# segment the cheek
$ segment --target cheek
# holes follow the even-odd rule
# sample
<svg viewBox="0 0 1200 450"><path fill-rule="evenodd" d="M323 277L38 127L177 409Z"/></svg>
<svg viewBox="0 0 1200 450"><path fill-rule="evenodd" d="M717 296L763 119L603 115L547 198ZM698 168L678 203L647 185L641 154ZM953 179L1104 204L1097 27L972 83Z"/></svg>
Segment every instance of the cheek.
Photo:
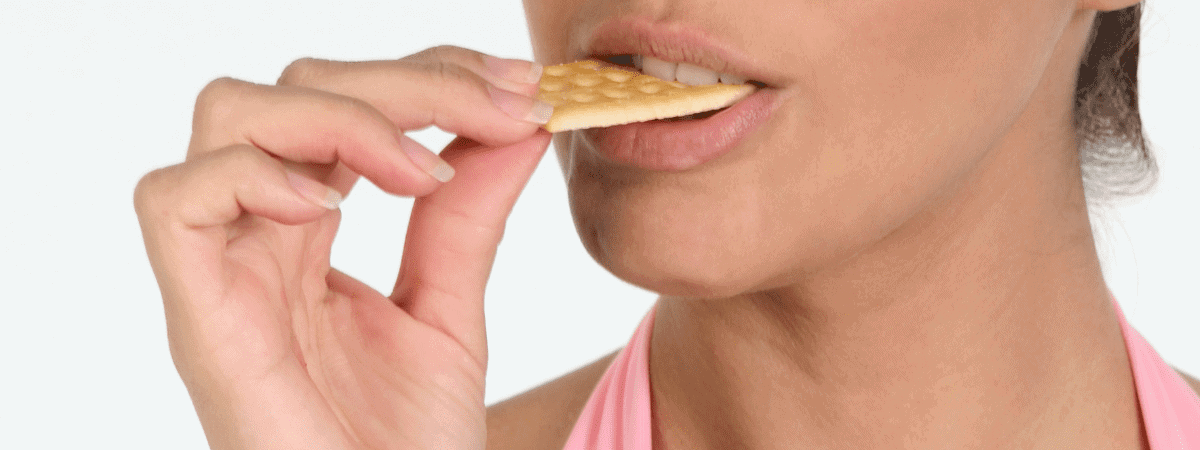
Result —
<svg viewBox="0 0 1200 450"><path fill-rule="evenodd" d="M979 140L1010 124L1031 96L1057 40L1055 13L1048 8L1052 1L1010 0L877 0L854 8L834 7L825 15L824 32L811 35L805 46L819 71L813 84L821 89L818 106L830 112L839 123L856 124L858 129L888 129L893 137L935 135L953 138ZM962 148L962 141L951 147Z"/></svg>
<svg viewBox="0 0 1200 450"><path fill-rule="evenodd" d="M972 169L994 146L1025 110L1042 77L1062 28L1061 19L1071 15L1051 8L1062 1L930 0L877 0L815 6L788 62L800 76L797 98L786 119L794 128L792 139L775 141L775 180L790 184L803 183L808 192L820 192L820 198L838 199L839 207L826 217L838 217L840 223L892 223ZM810 177L797 181L794 173L807 173Z"/></svg>
<svg viewBox="0 0 1200 450"><path fill-rule="evenodd" d="M582 42L582 38L590 29L587 24L596 24L599 19L608 17L619 4L608 0L523 0L530 37L535 60L544 64L558 64L570 61L568 45L573 42Z"/></svg>
<svg viewBox="0 0 1200 450"><path fill-rule="evenodd" d="M558 60L562 45L565 39L564 31L566 14L564 0L523 0L523 4L526 15L526 21L530 34L531 44L535 61L544 62Z"/></svg>
<svg viewBox="0 0 1200 450"><path fill-rule="evenodd" d="M792 265L812 269L855 252L899 228L943 194L951 193L993 151L1031 104L1071 11L1052 9L1065 2L943 0L931 1L882 0L824 5L789 18L810 25L802 31L776 34L773 44L786 49L784 39L793 39L792 54L779 60L798 76L795 95L762 154L763 188L780 194L759 208L764 214L781 211L760 234L785 247L802 249L802 260L791 260ZM784 31L783 18L767 27Z"/></svg>

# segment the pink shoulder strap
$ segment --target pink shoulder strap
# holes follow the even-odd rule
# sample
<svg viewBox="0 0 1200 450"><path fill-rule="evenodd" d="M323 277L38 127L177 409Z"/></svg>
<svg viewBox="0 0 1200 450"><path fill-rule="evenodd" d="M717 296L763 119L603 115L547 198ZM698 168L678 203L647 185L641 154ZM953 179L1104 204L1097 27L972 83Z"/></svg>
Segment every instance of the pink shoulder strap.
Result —
<svg viewBox="0 0 1200 450"><path fill-rule="evenodd" d="M1120 307L1113 298L1114 307L1120 321L1130 359L1143 420L1151 449L1156 450L1200 450L1200 399L1180 375L1173 370L1148 343L1126 320Z"/></svg>
<svg viewBox="0 0 1200 450"><path fill-rule="evenodd" d="M651 407L648 360L649 344L655 310L653 305L639 325L629 343L618 353L592 393L565 445L564 450L651 450Z"/></svg>
<svg viewBox="0 0 1200 450"><path fill-rule="evenodd" d="M651 450L651 420L648 351L655 309L652 307L640 323L628 345L620 351L596 386L569 436L564 450ZM1120 322L1130 359L1140 406L1151 450L1200 450L1200 400L1188 385L1158 354L1141 335L1128 324L1120 307L1113 298L1113 304Z"/></svg>

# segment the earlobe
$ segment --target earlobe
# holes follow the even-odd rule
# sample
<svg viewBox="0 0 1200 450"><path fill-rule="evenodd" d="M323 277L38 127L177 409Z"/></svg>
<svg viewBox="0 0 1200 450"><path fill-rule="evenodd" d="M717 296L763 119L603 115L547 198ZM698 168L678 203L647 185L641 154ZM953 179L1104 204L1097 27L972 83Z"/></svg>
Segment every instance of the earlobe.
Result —
<svg viewBox="0 0 1200 450"><path fill-rule="evenodd" d="M1138 0L1079 0L1078 5L1078 9L1083 10L1095 10L1101 12L1106 12L1124 9L1142 3Z"/></svg>

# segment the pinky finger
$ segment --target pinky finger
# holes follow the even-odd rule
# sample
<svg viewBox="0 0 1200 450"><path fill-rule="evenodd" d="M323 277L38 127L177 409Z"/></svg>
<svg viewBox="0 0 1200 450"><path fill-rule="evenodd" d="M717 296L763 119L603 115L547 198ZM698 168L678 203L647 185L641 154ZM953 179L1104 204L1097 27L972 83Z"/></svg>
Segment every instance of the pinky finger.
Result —
<svg viewBox="0 0 1200 450"><path fill-rule="evenodd" d="M157 196L166 211L160 211L189 227L202 228L227 225L246 213L289 225L296 225L313 221L332 209L336 209L342 198L341 193L313 179L285 167L283 163L255 147L247 145L234 145L207 154L202 157L164 170L157 187L149 187L150 196Z"/></svg>

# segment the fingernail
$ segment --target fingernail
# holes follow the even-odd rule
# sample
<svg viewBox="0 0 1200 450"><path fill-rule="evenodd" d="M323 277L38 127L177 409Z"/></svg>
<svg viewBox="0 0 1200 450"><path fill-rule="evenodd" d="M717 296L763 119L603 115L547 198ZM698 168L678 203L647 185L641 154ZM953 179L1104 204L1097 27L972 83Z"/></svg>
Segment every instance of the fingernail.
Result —
<svg viewBox="0 0 1200 450"><path fill-rule="evenodd" d="M488 55L484 55L483 59L486 67L494 74L500 77L519 83L539 83L543 71L543 66L535 62L516 59L504 59L495 57Z"/></svg>
<svg viewBox="0 0 1200 450"><path fill-rule="evenodd" d="M532 123L543 124L548 122L553 112L553 106L539 100L503 90L488 84L487 88L493 102L496 106L512 118Z"/></svg>
<svg viewBox="0 0 1200 450"><path fill-rule="evenodd" d="M287 170L286 177L291 187L298 193L306 199L315 204L331 210L337 209L344 197L339 192L313 179L288 171Z"/></svg>
<svg viewBox="0 0 1200 450"><path fill-rule="evenodd" d="M446 182L453 178L455 171L448 163L436 154L429 150L419 143L401 134L400 137L400 144L401 148L414 164L431 176L441 182Z"/></svg>

